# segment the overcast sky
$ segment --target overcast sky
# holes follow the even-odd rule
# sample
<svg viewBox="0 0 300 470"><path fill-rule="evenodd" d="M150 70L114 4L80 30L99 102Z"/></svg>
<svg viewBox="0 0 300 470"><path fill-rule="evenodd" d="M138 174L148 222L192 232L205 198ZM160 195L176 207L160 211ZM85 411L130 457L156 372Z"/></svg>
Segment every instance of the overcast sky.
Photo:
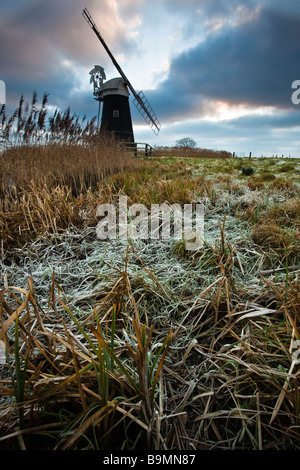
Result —
<svg viewBox="0 0 300 470"><path fill-rule="evenodd" d="M68 0L0 0L0 79L6 83L6 101L9 108L15 109L22 93L29 102L35 90L41 100L44 92L49 93L49 117L57 107L64 111L70 104L71 112L91 117L97 114L97 104L93 97L89 72L96 64L104 66L107 79L119 76L101 44L82 16L83 7L87 7L107 43L135 89L144 91L161 123L161 132L156 136L133 108L135 140L156 145L173 145L176 140L187 136L193 138L199 147L221 149L260 156L274 154L300 157L300 104L292 103L292 83L300 78L300 0Z"/></svg>

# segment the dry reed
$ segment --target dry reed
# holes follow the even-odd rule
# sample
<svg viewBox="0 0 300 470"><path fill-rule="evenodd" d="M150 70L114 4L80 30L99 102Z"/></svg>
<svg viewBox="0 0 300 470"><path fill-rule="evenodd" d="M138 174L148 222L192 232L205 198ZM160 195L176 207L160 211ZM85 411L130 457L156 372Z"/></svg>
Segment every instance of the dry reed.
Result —
<svg viewBox="0 0 300 470"><path fill-rule="evenodd" d="M273 171L275 162L251 160L255 170L254 176L242 175L240 160L194 159L193 166L188 159L155 159L116 167L116 171L99 170L97 180L89 180L80 162L86 158L86 169L94 158L94 147L73 149L70 144L58 148L57 159L66 158L63 171L51 172L36 164L38 180L32 181L32 173L24 165L23 180L14 167L10 172L17 179L11 187L2 185L1 220L2 233L0 310L1 340L6 345L7 357L2 357L0 428L0 449L26 449L179 450L188 451L218 449L253 450L287 450L300 448L299 415L299 365L295 360L299 338L299 182L294 168L288 167L278 176L257 179L260 172ZM183 240L98 241L95 236L95 211L99 202L116 202L120 192L127 195L130 203L176 202L181 203L202 200L205 204L205 243L201 250L189 253ZM36 161L43 160L42 150L55 159L55 146L30 150ZM76 165L70 166L74 152Z"/></svg>

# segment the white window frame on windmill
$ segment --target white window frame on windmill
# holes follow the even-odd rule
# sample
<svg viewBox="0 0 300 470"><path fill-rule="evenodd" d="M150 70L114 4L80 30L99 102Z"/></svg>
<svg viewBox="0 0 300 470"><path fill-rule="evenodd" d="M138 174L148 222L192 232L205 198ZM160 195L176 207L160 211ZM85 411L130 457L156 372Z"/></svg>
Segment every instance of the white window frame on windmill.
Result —
<svg viewBox="0 0 300 470"><path fill-rule="evenodd" d="M119 110L113 110L113 118L119 118L120 117L120 113Z"/></svg>
<svg viewBox="0 0 300 470"><path fill-rule="evenodd" d="M2 80L0 80L0 105L2 105L6 104L6 86L4 81Z"/></svg>

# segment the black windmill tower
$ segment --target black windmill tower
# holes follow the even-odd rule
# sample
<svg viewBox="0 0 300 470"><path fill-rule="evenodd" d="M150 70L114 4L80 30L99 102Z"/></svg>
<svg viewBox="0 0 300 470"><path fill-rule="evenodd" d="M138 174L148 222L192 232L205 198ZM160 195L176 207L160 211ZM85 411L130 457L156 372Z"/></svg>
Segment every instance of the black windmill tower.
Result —
<svg viewBox="0 0 300 470"><path fill-rule="evenodd" d="M94 95L96 100L99 101L99 111L102 102L102 111L100 132L112 133L121 140L129 142L134 142L134 137L130 107L129 102L130 91L134 98L133 102L136 107L157 136L160 129L160 124L154 112L142 91L137 93L131 84L111 52L100 33L95 23L86 7L83 11L84 17L95 33L105 49L119 73L120 77L114 78L104 82L106 79L104 68L98 65L94 66L90 73L91 77L90 81L94 86Z"/></svg>

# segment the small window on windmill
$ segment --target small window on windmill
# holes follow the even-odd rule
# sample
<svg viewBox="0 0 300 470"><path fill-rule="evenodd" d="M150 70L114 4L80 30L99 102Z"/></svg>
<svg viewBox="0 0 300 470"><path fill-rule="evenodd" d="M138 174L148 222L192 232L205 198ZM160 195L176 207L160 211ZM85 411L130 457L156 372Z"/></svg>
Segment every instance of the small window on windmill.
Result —
<svg viewBox="0 0 300 470"><path fill-rule="evenodd" d="M119 118L119 110L113 110L113 118Z"/></svg>

